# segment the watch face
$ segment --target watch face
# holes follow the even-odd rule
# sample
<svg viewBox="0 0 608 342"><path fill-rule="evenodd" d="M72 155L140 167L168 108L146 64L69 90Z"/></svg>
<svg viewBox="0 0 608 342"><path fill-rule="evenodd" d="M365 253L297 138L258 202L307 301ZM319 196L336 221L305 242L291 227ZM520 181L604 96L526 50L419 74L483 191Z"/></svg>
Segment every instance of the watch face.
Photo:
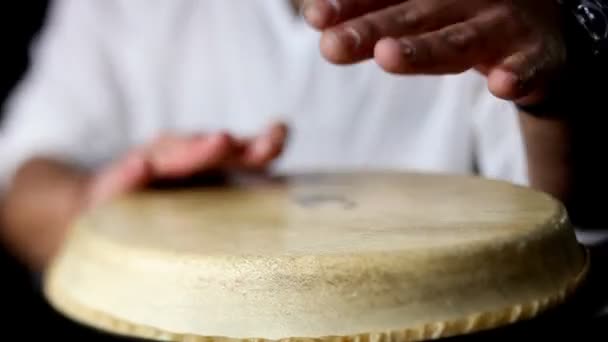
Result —
<svg viewBox="0 0 608 342"><path fill-rule="evenodd" d="M604 3L599 0L583 0L573 9L578 20L588 32L593 40L597 42L608 39L608 2Z"/></svg>

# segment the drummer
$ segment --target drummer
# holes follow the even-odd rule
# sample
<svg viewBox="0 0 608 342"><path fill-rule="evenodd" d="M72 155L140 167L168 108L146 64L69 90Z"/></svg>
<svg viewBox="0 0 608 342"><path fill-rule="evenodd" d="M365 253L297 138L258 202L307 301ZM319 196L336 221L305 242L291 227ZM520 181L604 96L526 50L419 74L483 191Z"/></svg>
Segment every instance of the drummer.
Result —
<svg viewBox="0 0 608 342"><path fill-rule="evenodd" d="M550 20L518 30L520 23L483 8L468 8L468 13L482 13L481 17L471 16L471 24L512 25L513 36L485 37L484 50L495 52L507 42L510 50L494 58L514 56L503 63L480 63L481 49L469 50L467 36L454 34L445 46L439 43L430 26L420 25L416 32L385 26L385 32L370 29L399 18L390 13L374 17L375 27L357 16L379 9L376 1L358 1L360 8L340 6L343 1L318 1L302 10L312 27L299 16L300 1L160 1L55 1L45 30L35 45L32 68L11 99L0 138L0 188L3 196L4 238L16 254L34 270L42 270L57 249L72 218L86 208L159 180L186 178L213 170L238 170L280 172L319 170L408 170L473 174L533 186L567 200L572 182L567 125L558 119L543 119L516 109L518 105L530 105L541 99L544 87L520 87L526 59L517 58L518 32L558 32ZM529 34L538 39L526 45L552 43L559 55L564 48L560 36ZM454 28L445 8L437 8L435 27ZM406 1L412 13L422 14L417 7L429 1ZM399 41L381 38L394 32L411 38ZM404 15L403 26L419 17ZM352 18L352 25L333 26ZM448 50L451 43L465 53ZM417 74L409 78L391 73ZM383 1L387 6L401 1ZM516 6L507 1L499 6ZM355 64L340 68L337 64Z"/></svg>

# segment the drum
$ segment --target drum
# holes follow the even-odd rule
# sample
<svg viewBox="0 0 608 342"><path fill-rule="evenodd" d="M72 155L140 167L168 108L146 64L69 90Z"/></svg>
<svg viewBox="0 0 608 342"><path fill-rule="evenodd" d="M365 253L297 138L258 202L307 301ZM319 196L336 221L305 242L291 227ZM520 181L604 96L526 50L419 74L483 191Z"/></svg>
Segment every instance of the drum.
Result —
<svg viewBox="0 0 608 342"><path fill-rule="evenodd" d="M508 183L473 177L432 174L394 173L332 173L244 179L234 178L223 185L149 190L125 196L86 213L76 220L63 248L45 276L44 289L47 300L60 313L80 324L120 336L171 341L242 341L246 340L319 341L416 341L466 335L523 322L564 303L583 281L589 264L586 251L578 243L563 205L548 195Z"/></svg>

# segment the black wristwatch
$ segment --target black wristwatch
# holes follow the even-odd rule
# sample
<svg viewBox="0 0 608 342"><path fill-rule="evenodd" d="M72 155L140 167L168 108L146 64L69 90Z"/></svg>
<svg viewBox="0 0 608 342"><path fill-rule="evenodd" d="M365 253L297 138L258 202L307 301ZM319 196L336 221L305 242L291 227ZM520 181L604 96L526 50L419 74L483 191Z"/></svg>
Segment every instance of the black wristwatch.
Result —
<svg viewBox="0 0 608 342"><path fill-rule="evenodd" d="M551 90L547 98L540 103L531 105L519 106L520 110L535 116L558 115L571 112L580 98L584 98L585 94L580 94L591 86L589 80L601 70L608 70L608 0L557 0L561 8L563 27L568 57L568 62L561 78L555 82L556 88Z"/></svg>
<svg viewBox="0 0 608 342"><path fill-rule="evenodd" d="M604 58L608 52L608 0L557 0L565 11L565 15L571 17L571 27L566 27L566 30L572 31L572 39L582 40L582 44L587 44L587 46L579 46L597 58ZM568 17L564 18L569 21Z"/></svg>

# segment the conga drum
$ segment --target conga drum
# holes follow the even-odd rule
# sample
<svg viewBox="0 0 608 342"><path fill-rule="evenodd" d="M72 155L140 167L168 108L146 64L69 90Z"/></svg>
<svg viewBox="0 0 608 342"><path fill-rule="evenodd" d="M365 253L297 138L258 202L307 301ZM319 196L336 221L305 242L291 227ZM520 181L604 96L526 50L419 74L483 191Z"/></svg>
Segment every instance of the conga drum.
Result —
<svg viewBox="0 0 608 342"><path fill-rule="evenodd" d="M85 213L75 221L65 245L45 275L44 292L50 304L59 312L77 323L114 335L165 341L377 341L388 342L419 341L466 335L503 327L533 318L566 302L585 278L589 262L585 249L578 243L564 206L549 195L504 182L464 176L406 173L329 173L325 174L300 174L254 179L231 179L224 185L149 190L122 197Z"/></svg>

